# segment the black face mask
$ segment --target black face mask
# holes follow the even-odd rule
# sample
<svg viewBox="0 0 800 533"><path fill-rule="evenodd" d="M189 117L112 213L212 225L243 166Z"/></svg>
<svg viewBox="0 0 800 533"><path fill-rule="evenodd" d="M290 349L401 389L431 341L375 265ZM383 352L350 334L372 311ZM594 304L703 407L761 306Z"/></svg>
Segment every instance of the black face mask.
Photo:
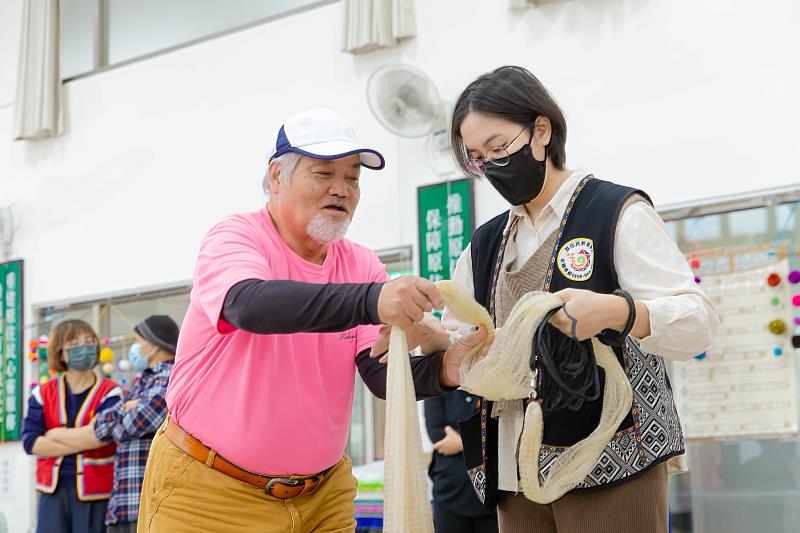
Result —
<svg viewBox="0 0 800 533"><path fill-rule="evenodd" d="M531 138L529 138L529 142L515 153L511 155L508 164L504 166L494 166L490 162L486 164L485 171L486 177L496 190L511 204L517 206L527 204L541 194L546 178L546 146L545 150L545 161L539 161L534 158L530 144Z"/></svg>

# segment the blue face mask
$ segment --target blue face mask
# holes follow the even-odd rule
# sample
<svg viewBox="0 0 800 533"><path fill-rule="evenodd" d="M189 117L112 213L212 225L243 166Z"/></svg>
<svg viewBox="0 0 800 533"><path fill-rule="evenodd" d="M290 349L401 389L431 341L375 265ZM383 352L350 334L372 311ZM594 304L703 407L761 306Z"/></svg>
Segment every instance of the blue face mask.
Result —
<svg viewBox="0 0 800 533"><path fill-rule="evenodd" d="M66 364L68 368L78 371L84 371L93 368L96 364L98 359L97 346L93 344L85 344L75 347L67 348L66 352L68 360Z"/></svg>
<svg viewBox="0 0 800 533"><path fill-rule="evenodd" d="M155 351L146 356L141 354L141 344L136 343L131 346L129 351L128 358L132 366L135 370L140 372L148 368L148 361L151 356L155 354Z"/></svg>

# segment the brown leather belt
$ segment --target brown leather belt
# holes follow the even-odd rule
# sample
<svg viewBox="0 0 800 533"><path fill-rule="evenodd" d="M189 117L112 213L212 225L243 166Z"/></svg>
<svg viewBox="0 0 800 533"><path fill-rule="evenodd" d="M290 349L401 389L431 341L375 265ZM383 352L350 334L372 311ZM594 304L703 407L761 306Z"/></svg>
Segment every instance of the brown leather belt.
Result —
<svg viewBox="0 0 800 533"><path fill-rule="evenodd" d="M318 474L309 476L271 477L253 473L243 469L231 463L206 446L200 441L189 434L169 418L163 433L175 446L194 459L224 474L263 490L268 494L281 499L295 498L310 494L317 490L322 483L330 469Z"/></svg>

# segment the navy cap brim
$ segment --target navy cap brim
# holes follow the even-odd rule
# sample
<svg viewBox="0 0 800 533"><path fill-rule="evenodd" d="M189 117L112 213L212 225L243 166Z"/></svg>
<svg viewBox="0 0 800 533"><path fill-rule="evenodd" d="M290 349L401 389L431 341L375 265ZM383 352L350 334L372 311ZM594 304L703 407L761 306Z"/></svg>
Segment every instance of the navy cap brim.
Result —
<svg viewBox="0 0 800 533"><path fill-rule="evenodd" d="M376 150L359 146L347 141L330 141L328 142L302 147L297 147L285 146L277 151L270 157L270 161L286 153L292 152L316 159L329 160L344 158L356 154L360 156L362 166L374 170L382 170L385 166L385 158Z"/></svg>

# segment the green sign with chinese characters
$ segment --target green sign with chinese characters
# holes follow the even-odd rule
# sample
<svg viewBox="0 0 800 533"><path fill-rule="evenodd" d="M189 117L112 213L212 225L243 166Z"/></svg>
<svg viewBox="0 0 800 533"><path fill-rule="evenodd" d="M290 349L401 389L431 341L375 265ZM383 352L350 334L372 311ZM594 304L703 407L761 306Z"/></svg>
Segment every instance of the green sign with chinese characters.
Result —
<svg viewBox="0 0 800 533"><path fill-rule="evenodd" d="M22 369L23 333L23 261L15 261L0 264L0 355L2 359L2 378L0 384L0 441L19 439L22 414Z"/></svg>
<svg viewBox="0 0 800 533"><path fill-rule="evenodd" d="M444 279L450 279L458 259L469 243L474 225L474 216L472 183L467 178L418 188L419 257L420 261L420 276L434 282Z"/></svg>

